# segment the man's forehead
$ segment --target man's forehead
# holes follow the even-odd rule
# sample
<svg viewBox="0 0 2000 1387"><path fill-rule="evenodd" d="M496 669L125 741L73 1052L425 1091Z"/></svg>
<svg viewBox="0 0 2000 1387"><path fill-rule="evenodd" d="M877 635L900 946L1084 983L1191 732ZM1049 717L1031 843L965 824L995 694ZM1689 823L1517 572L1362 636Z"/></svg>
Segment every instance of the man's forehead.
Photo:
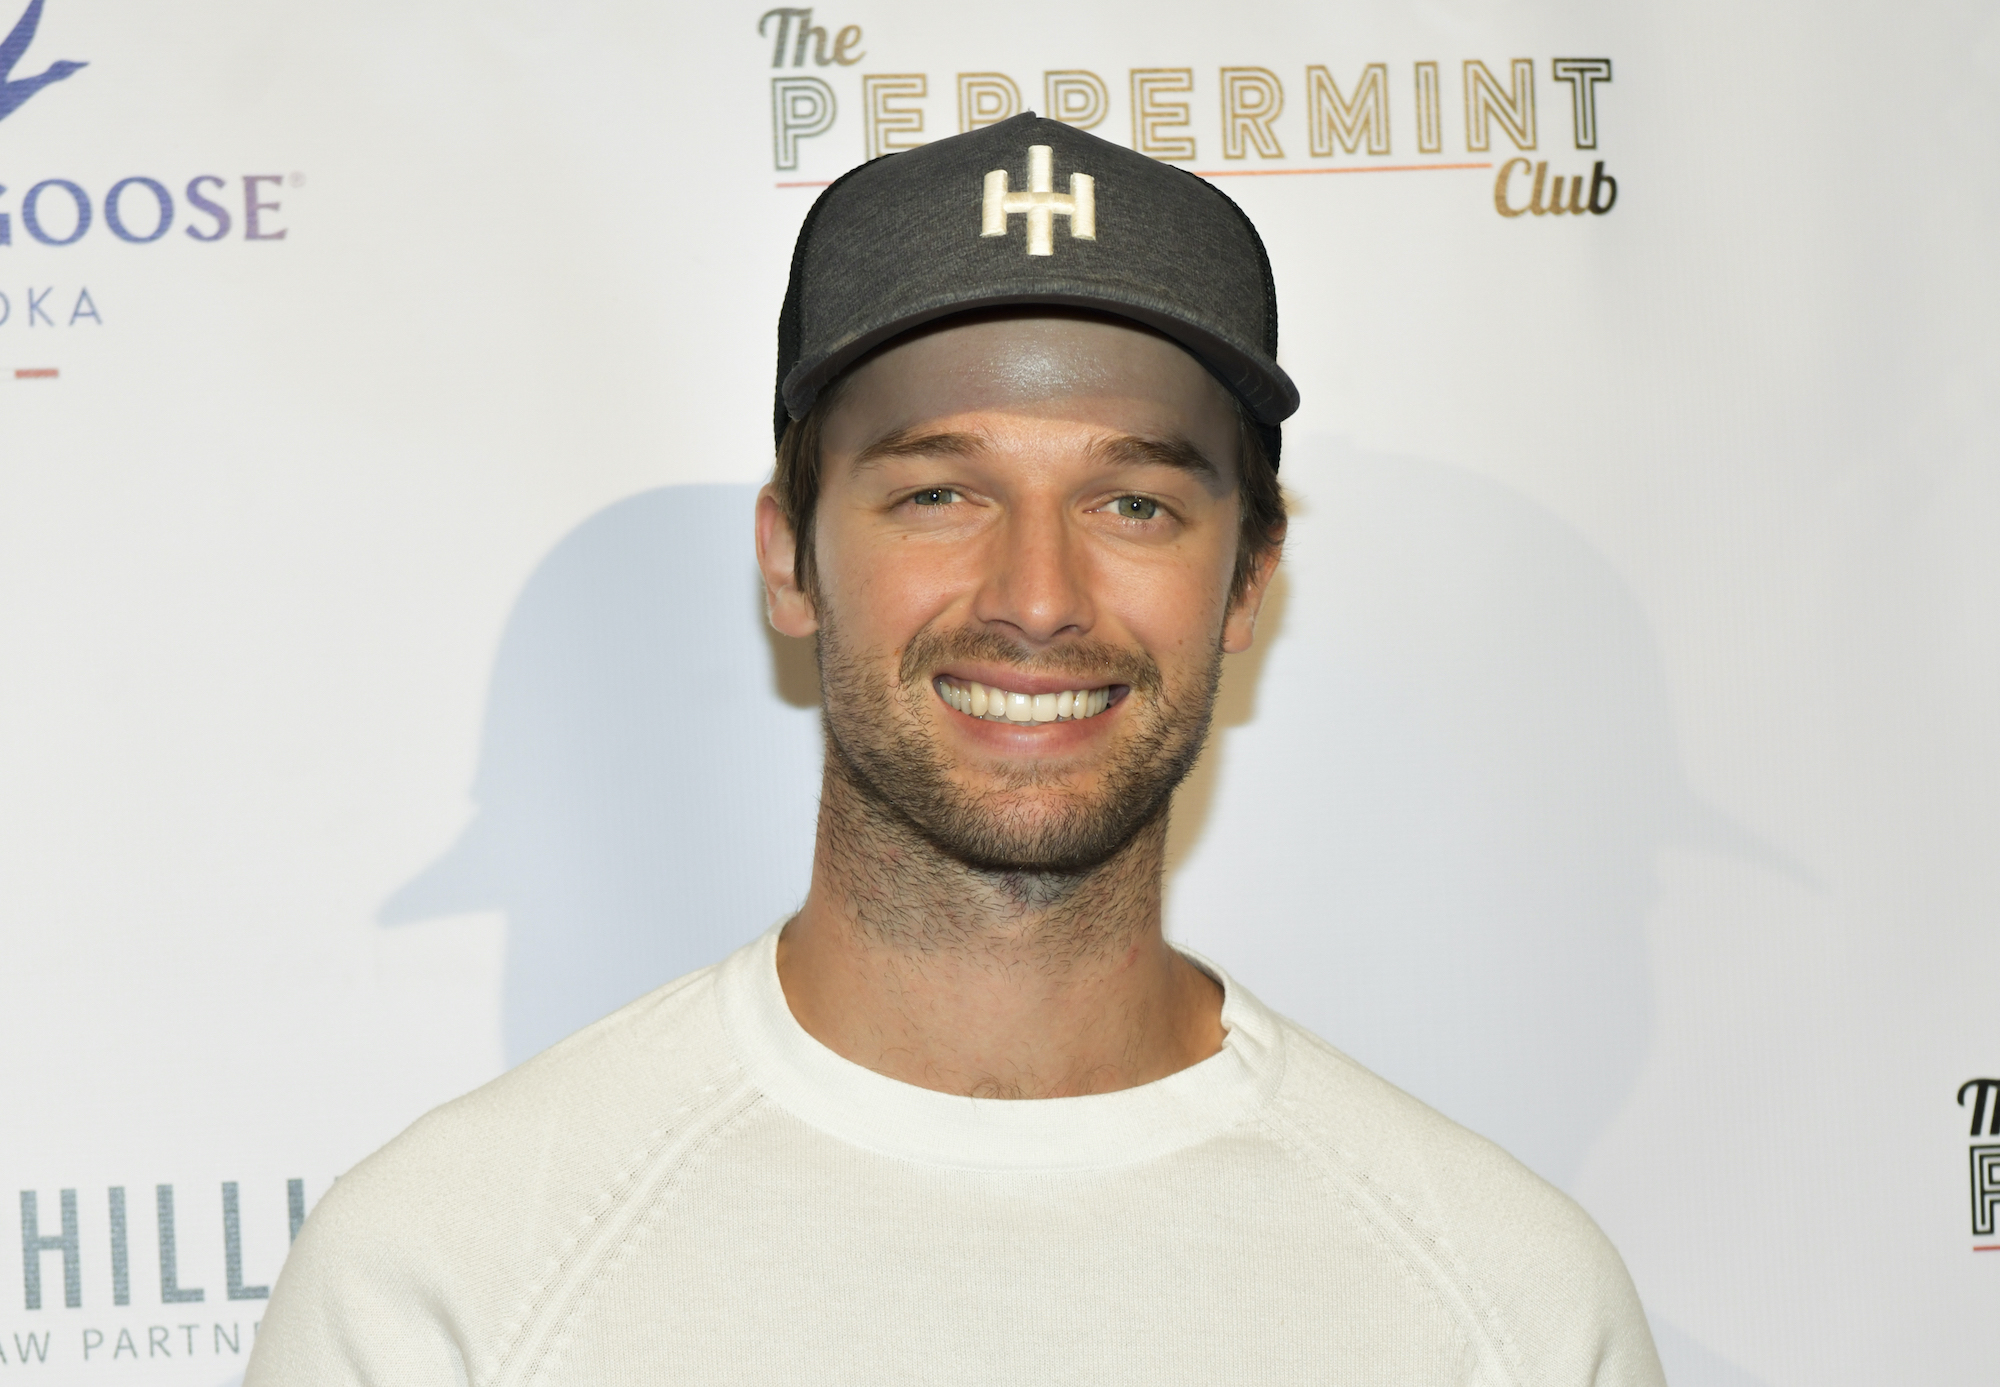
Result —
<svg viewBox="0 0 2000 1387"><path fill-rule="evenodd" d="M851 403L870 415L886 409L897 414L998 410L1031 414L1062 413L1090 401L1152 407L1164 416L1220 419L1234 414L1228 392L1183 348L1153 330L1107 317L1082 313L1017 313L969 315L924 328L882 348L850 372L841 389L836 413Z"/></svg>

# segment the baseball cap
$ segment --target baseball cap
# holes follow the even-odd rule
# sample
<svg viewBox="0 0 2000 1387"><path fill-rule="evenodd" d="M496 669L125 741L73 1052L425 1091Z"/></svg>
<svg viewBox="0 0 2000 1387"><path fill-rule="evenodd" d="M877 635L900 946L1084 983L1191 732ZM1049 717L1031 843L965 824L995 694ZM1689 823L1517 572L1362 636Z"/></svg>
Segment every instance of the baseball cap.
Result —
<svg viewBox="0 0 2000 1387"><path fill-rule="evenodd" d="M1276 295L1268 257L1254 226L1232 200L1202 178L1033 112L862 164L825 188L808 213L798 235L779 327L775 432L806 413L822 388L872 349L916 327L959 313L1010 305L1043 305L1100 312L1150 327L1187 349L1243 403L1277 462L1280 422L1298 409L1298 390L1278 363Z"/></svg>

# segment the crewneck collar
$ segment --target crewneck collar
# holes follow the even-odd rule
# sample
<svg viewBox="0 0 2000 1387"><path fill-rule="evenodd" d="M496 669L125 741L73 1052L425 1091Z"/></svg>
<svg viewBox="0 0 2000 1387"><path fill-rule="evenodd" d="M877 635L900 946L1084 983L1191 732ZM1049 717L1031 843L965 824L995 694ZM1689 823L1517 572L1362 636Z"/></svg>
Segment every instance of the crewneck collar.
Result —
<svg viewBox="0 0 2000 1387"><path fill-rule="evenodd" d="M1151 1160L1211 1139L1247 1120L1274 1092L1283 1068L1282 1032L1274 1016L1215 965L1186 950L1181 951L1222 985L1225 1040L1218 1054L1152 1083L1100 1095L1022 1100L972 1098L921 1088L878 1074L833 1052L801 1028L784 997L775 962L781 923L721 963L716 980L723 1022L751 1079L768 1098L800 1120L844 1142L895 1158L931 1165L995 1171L1094 1170Z"/></svg>

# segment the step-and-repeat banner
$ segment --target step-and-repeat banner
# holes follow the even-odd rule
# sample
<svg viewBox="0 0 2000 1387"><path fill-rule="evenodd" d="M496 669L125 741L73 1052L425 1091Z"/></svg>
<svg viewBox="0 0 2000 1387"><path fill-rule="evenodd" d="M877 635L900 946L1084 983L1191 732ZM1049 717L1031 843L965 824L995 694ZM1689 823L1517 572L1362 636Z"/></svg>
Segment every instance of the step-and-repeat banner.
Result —
<svg viewBox="0 0 2000 1387"><path fill-rule="evenodd" d="M1627 1256L1678 1387L1993 1382L2000 1302L2000 303L1992 250L2000 231L2000 21L1963 4L1199 3L757 3L11 0L0 14L0 1161L0 1380L221 1385L239 1374L292 1233L339 1173L419 1115L633 996L722 954L797 903L807 878L819 747L811 655L764 628L750 554L750 496L769 468L772 337L793 235L817 188L855 163L1034 108L1215 179L1263 229L1280 284L1285 362L1306 396L1284 453L1297 519L1260 648L1231 664L1214 748L1178 806L1169 924L1284 1011L1522 1158L1583 1201Z"/></svg>

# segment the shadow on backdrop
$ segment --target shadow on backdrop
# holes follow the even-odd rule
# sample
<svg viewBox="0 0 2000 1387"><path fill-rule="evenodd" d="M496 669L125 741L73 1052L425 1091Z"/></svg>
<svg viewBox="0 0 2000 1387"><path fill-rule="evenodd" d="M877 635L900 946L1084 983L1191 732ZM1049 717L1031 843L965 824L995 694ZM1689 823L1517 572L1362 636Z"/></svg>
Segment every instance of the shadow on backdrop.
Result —
<svg viewBox="0 0 2000 1387"><path fill-rule="evenodd" d="M1227 730L1186 794L1198 811L1176 825L1175 923L1181 936L1230 963L1263 996L1401 1086L1498 1142L1562 1185L1636 1082L1652 1023L1645 929L1657 893L1656 856L1667 845L1704 846L1769 862L1772 855L1695 798L1680 768L1664 670L1648 620L1620 574L1565 523L1503 486L1454 466L1360 453L1320 438L1294 444L1309 492L1295 528L1283 630L1249 689L1232 668L1217 722Z"/></svg>
<svg viewBox="0 0 2000 1387"><path fill-rule="evenodd" d="M502 1025L505 1060L510 1066L666 981L719 958L799 905L808 885L820 765L816 678L809 645L769 632L751 547L753 486L668 486L621 501L590 517L557 544L528 580L503 633L488 696L471 823L442 857L388 898L379 918L392 925L468 911L504 911L507 931Z"/></svg>
<svg viewBox="0 0 2000 1387"><path fill-rule="evenodd" d="M1665 671L1649 620L1620 573L1565 522L1505 486L1453 465L1368 454L1322 437L1290 443L1287 462L1302 498L1289 549L1283 628L1260 667L1232 666L1217 720L1221 737L1183 795L1191 811L1175 820L1172 916L1177 936L1224 961L1263 998L1408 1091L1497 1142L1562 1186L1635 1087L1652 1031L1654 996L1645 940L1663 847L1705 847L1801 877L1803 873L1698 800L1681 769ZM1659 1325L1661 1349L1682 1384L1752 1387L1756 1380L1672 1325Z"/></svg>

